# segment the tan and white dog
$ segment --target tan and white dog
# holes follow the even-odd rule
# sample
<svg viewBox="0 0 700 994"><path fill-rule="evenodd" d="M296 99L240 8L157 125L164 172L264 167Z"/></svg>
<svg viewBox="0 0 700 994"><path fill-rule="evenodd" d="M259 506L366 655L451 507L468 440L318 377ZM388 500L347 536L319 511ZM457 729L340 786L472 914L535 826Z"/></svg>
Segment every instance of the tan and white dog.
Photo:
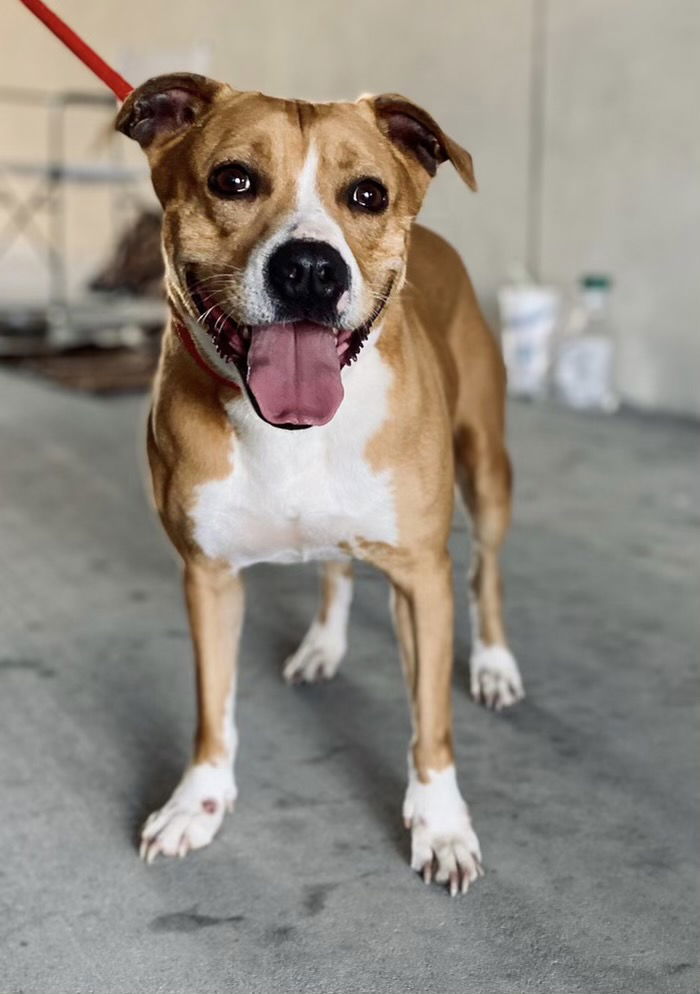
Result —
<svg viewBox="0 0 700 994"><path fill-rule="evenodd" d="M353 557L377 566L391 582L393 612L411 701L414 730L403 814L412 839L411 866L462 893L481 872L480 849L455 776L452 740L453 599L448 545L456 480L473 520L471 694L496 710L523 696L520 675L503 630L498 556L510 513L510 467L504 444L504 372L499 351L480 314L467 273L453 248L414 221L437 164L449 160L469 187L475 188L471 157L420 108L397 95L366 96L353 103L314 103L270 98L186 73L148 80L124 101L115 126L144 147L164 214L163 235L170 312L147 432L155 501L167 534L184 561L184 584L197 668L198 723L193 761L170 799L143 827L141 854L150 862L160 853L174 857L210 843L237 795L234 777L236 660L244 606L242 570L253 563L323 560L322 601L318 615L283 673L292 682L333 676L345 651Z"/></svg>

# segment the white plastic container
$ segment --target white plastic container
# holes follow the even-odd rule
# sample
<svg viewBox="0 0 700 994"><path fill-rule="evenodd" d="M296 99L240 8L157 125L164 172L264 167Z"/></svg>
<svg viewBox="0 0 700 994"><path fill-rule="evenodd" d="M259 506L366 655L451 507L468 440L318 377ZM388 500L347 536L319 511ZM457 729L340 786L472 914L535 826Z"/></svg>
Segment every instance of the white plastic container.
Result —
<svg viewBox="0 0 700 994"><path fill-rule="evenodd" d="M619 404L615 383L615 341L609 317L609 305L611 282L607 276L589 275L581 279L578 299L571 310L558 346L553 379L556 396L566 405L579 410L596 410L610 413L616 410Z"/></svg>
<svg viewBox="0 0 700 994"><path fill-rule="evenodd" d="M508 392L515 397L537 398L547 393L552 359L553 339L560 309L560 294L555 288L528 283L506 285L499 290L498 297L501 325L501 339L504 358L508 374Z"/></svg>

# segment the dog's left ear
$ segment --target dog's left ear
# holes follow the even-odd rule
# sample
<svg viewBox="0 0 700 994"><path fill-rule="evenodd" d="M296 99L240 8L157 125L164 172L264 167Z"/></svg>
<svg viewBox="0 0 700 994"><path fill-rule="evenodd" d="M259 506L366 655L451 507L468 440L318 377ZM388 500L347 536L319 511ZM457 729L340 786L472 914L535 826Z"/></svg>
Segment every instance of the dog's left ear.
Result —
<svg viewBox="0 0 700 994"><path fill-rule="evenodd" d="M380 130L393 142L419 162L431 177L435 175L438 165L449 160L465 183L473 190L477 189L471 155L455 141L449 137L427 112L409 100L397 94L383 94L377 96L363 97L373 108Z"/></svg>
<svg viewBox="0 0 700 994"><path fill-rule="evenodd" d="M188 73L174 73L149 79L127 96L117 115L115 129L134 139L147 151L156 146L162 141L188 129L209 109L219 93L230 88L223 84L200 75Z"/></svg>

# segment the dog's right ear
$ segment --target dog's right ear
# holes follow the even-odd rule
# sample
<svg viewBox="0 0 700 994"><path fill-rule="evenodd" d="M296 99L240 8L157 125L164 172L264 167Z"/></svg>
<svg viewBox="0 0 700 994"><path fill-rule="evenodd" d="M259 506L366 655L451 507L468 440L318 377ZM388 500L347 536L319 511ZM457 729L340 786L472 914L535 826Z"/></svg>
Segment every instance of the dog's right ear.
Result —
<svg viewBox="0 0 700 994"><path fill-rule="evenodd" d="M396 94L390 93L376 96L367 95L360 98L358 102L368 104L373 110L380 129L390 141L422 167L429 177L434 176L439 165L449 160L461 178L474 192L477 188L471 155L453 139L449 137L431 116L425 110L406 98Z"/></svg>
<svg viewBox="0 0 700 994"><path fill-rule="evenodd" d="M174 73L151 78L137 88L127 97L119 111L115 123L115 129L136 140L145 149L149 149L164 139L189 129L210 107L220 92L229 89L226 85L196 74L184 73Z"/></svg>

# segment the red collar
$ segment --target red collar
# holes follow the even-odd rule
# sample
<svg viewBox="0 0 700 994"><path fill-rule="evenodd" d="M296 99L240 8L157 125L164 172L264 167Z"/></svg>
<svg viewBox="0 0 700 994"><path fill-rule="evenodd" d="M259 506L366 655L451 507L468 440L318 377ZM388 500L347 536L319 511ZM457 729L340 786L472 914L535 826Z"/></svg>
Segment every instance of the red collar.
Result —
<svg viewBox="0 0 700 994"><path fill-rule="evenodd" d="M235 381L224 376L217 372L202 355L198 349L193 338L183 322L180 321L178 317L173 316L172 323L173 328L179 340L196 364L214 380L229 389L239 391L240 387Z"/></svg>

